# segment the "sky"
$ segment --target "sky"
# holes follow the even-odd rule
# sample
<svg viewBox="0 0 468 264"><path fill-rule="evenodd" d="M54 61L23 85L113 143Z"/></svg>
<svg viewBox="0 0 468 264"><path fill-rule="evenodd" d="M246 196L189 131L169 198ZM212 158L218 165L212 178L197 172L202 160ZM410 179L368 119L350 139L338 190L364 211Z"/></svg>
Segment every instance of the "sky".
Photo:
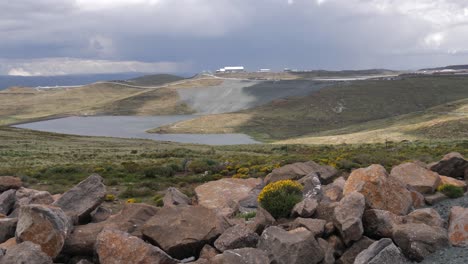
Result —
<svg viewBox="0 0 468 264"><path fill-rule="evenodd" d="M468 64L468 0L462 0L18 0L12 1L0 0L0 75L30 76L130 72L149 72L183 73L217 69L226 66L243 66L252 71L262 68L277 70L288 68L309 70L316 69L327 69L332 70L381 68L407 70L457 64Z"/></svg>

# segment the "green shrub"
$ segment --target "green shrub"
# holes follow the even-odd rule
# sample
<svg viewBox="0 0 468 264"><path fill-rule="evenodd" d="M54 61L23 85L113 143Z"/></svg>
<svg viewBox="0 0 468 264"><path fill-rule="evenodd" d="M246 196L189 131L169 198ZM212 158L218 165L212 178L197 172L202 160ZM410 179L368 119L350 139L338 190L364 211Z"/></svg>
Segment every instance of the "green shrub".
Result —
<svg viewBox="0 0 468 264"><path fill-rule="evenodd" d="M164 204L163 199L165 197L161 194L156 194L153 198L153 202L154 202L156 206L160 207L164 206Z"/></svg>
<svg viewBox="0 0 468 264"><path fill-rule="evenodd" d="M256 216L256 212L255 211L253 212L240 213L235 217L240 218L242 218L246 220L247 222L250 219L254 218Z"/></svg>
<svg viewBox="0 0 468 264"><path fill-rule="evenodd" d="M463 196L464 192L463 188L461 187L449 184L443 184L436 189L440 192L441 192L450 198L458 198Z"/></svg>
<svg viewBox="0 0 468 264"><path fill-rule="evenodd" d="M302 185L298 183L291 180L285 180L271 183L264 187L258 197L258 200L262 207L266 209L273 217L278 218L283 218L288 217L292 209L297 203L301 201L302 197Z"/></svg>

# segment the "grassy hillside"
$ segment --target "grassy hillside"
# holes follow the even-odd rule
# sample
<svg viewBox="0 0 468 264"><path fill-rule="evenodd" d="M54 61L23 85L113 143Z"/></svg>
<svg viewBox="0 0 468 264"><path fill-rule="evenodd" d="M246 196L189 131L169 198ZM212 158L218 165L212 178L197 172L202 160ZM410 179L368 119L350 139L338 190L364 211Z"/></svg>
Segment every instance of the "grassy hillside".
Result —
<svg viewBox="0 0 468 264"><path fill-rule="evenodd" d="M349 126L426 110L435 106L463 99L468 98L468 77L425 77L423 78L406 78L399 80L370 80L339 84L313 93L307 97L281 99L260 107L235 113L206 116L197 119L180 122L174 125L155 130L152 132L187 133L228 133L235 132L246 133L259 139L269 141L293 138L316 133L344 128Z"/></svg>
<svg viewBox="0 0 468 264"><path fill-rule="evenodd" d="M134 88L116 83L98 83L77 88L44 89L22 88L18 87L0 91L0 125L4 125L70 115L157 115L186 114L194 112L186 105L181 100L175 88L203 87L220 84L223 80L213 79L188 79L182 83L178 82L165 88L151 89Z"/></svg>
<svg viewBox="0 0 468 264"><path fill-rule="evenodd" d="M374 163L382 164L388 169L395 165L411 159L427 162L436 161L448 152L457 151L468 156L468 142L397 143L389 145L377 144L324 146L276 145L208 146L171 143L145 140L89 137L55 134L12 128L0 127L0 175L20 176L27 186L56 193L63 192L92 173L98 173L104 177L109 192L121 198L137 198L152 203L155 196L170 186L176 187L191 195L195 186L204 182L235 175L240 168L248 172L247 177L263 177L275 167L299 161L313 160L322 164L329 164L344 172L359 167L365 167Z"/></svg>
<svg viewBox="0 0 468 264"><path fill-rule="evenodd" d="M155 86L162 85L168 83L180 81L186 79L184 78L179 76L168 74L156 74L152 75L147 75L127 80L126 83L133 85L140 86Z"/></svg>
<svg viewBox="0 0 468 264"><path fill-rule="evenodd" d="M74 114L86 114L89 109L121 99L140 92L140 89L108 84L94 84L78 88L62 89L44 89L38 90L30 88L11 88L0 92L0 125L37 119Z"/></svg>

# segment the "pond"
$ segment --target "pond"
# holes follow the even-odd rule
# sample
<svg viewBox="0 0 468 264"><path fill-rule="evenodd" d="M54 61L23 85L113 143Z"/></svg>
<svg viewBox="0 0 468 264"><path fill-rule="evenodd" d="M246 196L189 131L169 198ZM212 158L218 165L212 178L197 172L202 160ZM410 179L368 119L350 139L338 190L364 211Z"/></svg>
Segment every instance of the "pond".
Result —
<svg viewBox="0 0 468 264"><path fill-rule="evenodd" d="M69 117L43 121L15 125L14 127L40 131L74 135L91 136L98 136L124 138L132 138L149 139L161 141L170 141L174 142L213 145L224 145L255 144L259 142L244 134L160 134L146 133L145 131L165 125L198 117L191 115L177 115L175 116L117 116Z"/></svg>

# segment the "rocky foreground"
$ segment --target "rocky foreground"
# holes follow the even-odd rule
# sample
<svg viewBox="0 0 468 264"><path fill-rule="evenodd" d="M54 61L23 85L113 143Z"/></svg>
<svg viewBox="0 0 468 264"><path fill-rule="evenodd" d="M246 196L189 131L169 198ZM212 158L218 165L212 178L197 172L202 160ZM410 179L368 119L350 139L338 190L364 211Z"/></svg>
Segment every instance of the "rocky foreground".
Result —
<svg viewBox="0 0 468 264"><path fill-rule="evenodd" d="M107 192L100 175L92 175L62 195L53 196L46 192L24 188L19 178L4 176L0 178L0 264L20 263L35 264L60 263L99 263L103 264L130 263L198 263L258 264L267 263L292 264L296 263L391 264L416 262L439 263L468 263L468 194L453 201L436 190L439 185L448 183L466 189L468 178L468 162L459 153L450 153L437 163L427 165L420 162L402 164L393 168L389 174L380 164L355 170L349 175L341 175L332 167L319 165L313 162L296 163L276 169L264 179L223 179L204 184L196 188L196 198L190 199L175 188L169 188L164 199L164 207L160 208L144 204L127 203L120 212L113 215L104 202ZM298 180L303 186L303 200L294 207L288 219L275 219L257 204L257 196L266 184L285 179Z"/></svg>

